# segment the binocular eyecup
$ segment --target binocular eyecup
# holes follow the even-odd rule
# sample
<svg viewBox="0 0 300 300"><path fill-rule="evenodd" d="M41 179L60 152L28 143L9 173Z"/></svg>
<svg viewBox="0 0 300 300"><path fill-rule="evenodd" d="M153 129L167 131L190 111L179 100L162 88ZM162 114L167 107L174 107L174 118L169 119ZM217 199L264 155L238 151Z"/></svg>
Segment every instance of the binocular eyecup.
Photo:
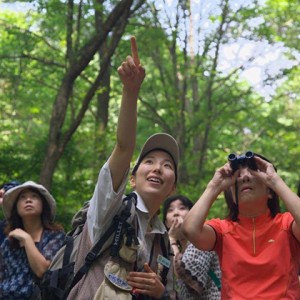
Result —
<svg viewBox="0 0 300 300"><path fill-rule="evenodd" d="M234 172L241 166L246 166L253 170L257 170L257 168L254 157L255 155L252 151L248 151L244 154L239 156L234 153L229 154L228 156L228 160L233 171Z"/></svg>

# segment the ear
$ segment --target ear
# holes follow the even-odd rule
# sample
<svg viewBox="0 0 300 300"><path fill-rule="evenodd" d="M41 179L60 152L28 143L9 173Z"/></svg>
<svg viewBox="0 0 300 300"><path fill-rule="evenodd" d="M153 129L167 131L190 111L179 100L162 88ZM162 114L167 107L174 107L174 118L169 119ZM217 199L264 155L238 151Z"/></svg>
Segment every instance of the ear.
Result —
<svg viewBox="0 0 300 300"><path fill-rule="evenodd" d="M135 177L136 176L132 175L130 177L129 183L130 181L130 185L132 189L135 189L136 185Z"/></svg>
<svg viewBox="0 0 300 300"><path fill-rule="evenodd" d="M176 189L176 184L174 183L170 191L169 195L166 196L168 197L175 193Z"/></svg>
<svg viewBox="0 0 300 300"><path fill-rule="evenodd" d="M267 192L268 198L268 199L272 199L272 194L270 189L268 188Z"/></svg>

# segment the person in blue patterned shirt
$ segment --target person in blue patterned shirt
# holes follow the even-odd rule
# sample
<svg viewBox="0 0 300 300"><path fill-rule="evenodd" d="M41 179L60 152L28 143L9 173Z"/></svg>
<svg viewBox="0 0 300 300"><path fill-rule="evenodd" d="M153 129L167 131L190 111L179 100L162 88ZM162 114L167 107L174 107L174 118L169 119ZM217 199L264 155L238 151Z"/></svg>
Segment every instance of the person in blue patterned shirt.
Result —
<svg viewBox="0 0 300 300"><path fill-rule="evenodd" d="M53 257L63 244L65 235L62 226L54 222L56 203L52 196L45 187L32 181L28 181L7 191L4 196L3 201L3 211L7 221L5 232L7 236L1 245L0 250L0 299L4 300L16 300L35 299L36 285L38 281L44 274L48 268Z"/></svg>
<svg viewBox="0 0 300 300"><path fill-rule="evenodd" d="M21 184L21 183L15 180L12 181L8 182L7 182L1 185L0 190L0 205L2 208L3 199L5 192L6 192L10 189ZM0 220L0 246L5 238L4 229L6 225L6 220Z"/></svg>

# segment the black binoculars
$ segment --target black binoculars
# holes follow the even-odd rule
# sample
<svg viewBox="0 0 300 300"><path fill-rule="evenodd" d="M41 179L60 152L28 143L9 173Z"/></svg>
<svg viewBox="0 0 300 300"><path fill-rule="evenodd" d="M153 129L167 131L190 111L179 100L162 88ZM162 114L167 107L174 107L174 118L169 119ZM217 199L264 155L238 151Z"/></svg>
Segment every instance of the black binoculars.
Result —
<svg viewBox="0 0 300 300"><path fill-rule="evenodd" d="M253 170L257 170L257 168L254 157L255 155L252 151L248 151L244 154L239 156L233 153L228 155L228 160L233 171L234 173L239 167L240 166L246 166Z"/></svg>

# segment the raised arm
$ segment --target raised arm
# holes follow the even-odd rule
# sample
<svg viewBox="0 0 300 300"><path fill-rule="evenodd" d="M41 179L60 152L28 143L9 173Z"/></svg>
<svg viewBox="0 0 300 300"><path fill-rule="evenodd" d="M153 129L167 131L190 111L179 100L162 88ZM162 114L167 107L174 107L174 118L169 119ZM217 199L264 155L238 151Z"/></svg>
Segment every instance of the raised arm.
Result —
<svg viewBox="0 0 300 300"><path fill-rule="evenodd" d="M255 157L256 163L260 172L251 171L262 180L263 180L265 184L275 192L284 203L287 209L292 215L295 221L292 228L294 236L300 241L300 199L287 185L275 170L272 164L258 157Z"/></svg>
<svg viewBox="0 0 300 300"><path fill-rule="evenodd" d="M209 211L212 205L217 198L219 194L223 191L227 189L233 184L235 176L232 176L232 171L228 162L224 166L216 170L214 176L207 186L204 192L196 203L192 208L184 219L182 229L184 234L189 241L195 245L198 249L203 250L212 250L214 246L216 240L216 236L214 230L208 225L204 224L207 217Z"/></svg>
<svg viewBox="0 0 300 300"><path fill-rule="evenodd" d="M137 106L138 94L142 83L145 77L145 69L141 66L138 54L138 51L135 38L131 36L131 48L132 56L128 56L118 69L119 76L123 85L122 99L119 113L117 131L117 139L115 147L109 160L109 164L111 172L114 190L117 191L128 168L134 152L136 140L137 112Z"/></svg>

